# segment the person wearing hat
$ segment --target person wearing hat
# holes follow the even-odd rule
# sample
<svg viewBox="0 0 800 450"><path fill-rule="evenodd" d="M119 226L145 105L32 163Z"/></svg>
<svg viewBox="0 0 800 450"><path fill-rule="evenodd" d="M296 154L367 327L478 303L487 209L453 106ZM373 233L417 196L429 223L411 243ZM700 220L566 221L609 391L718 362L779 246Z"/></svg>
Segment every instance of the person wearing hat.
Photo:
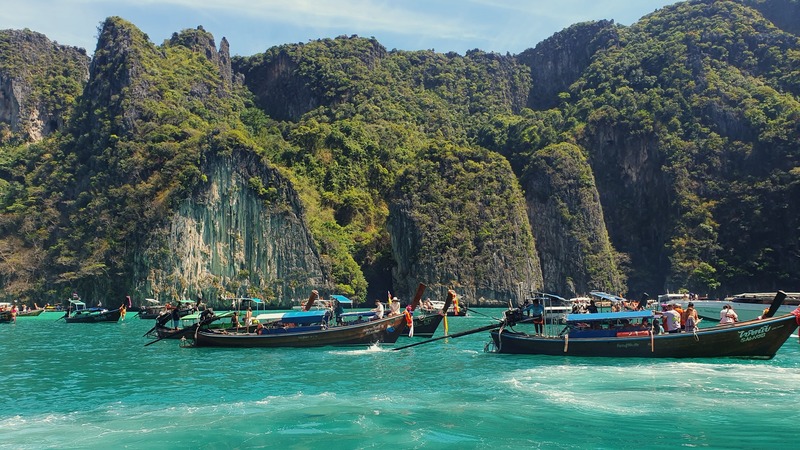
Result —
<svg viewBox="0 0 800 450"><path fill-rule="evenodd" d="M391 305L390 303L390 309L389 316L393 316L401 314L400 312L400 308L401 306L399 301L397 297L393 297Z"/></svg>

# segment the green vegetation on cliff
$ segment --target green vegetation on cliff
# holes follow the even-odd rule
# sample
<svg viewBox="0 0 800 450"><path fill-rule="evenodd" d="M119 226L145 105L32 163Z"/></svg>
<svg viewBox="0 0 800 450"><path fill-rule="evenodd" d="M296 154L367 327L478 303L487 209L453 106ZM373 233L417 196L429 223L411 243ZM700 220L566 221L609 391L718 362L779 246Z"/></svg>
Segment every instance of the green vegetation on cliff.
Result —
<svg viewBox="0 0 800 450"><path fill-rule="evenodd" d="M214 48L212 35L201 28L181 31L158 47L133 25L115 17L104 22L85 87L75 57L39 65L11 50L12 41L36 43L26 57L46 54L51 45L30 32L0 32L0 78L24 79L45 116L56 117L52 133L30 144L6 122L0 123L0 253L0 276L6 295L62 295L68 288L114 295L131 288L131 274L168 261L165 226L180 204L209 187L206 162L244 153L279 176L290 189L249 172L245 184L266 208L297 213L313 239L313 248L297 249L320 258L329 288L365 300L397 288L409 295L416 281L442 285L459 284L476 296L514 299L518 283L567 295L596 288L629 293L688 290L718 295L741 290L794 289L800 270L800 214L795 207L800 188L800 42L790 21L780 19L782 10L794 15L798 4L794 0L688 1L656 11L627 28L605 21L574 25L517 57L472 50L465 55L385 50L376 40L352 36L279 46L249 57L230 58ZM249 268L236 267L231 286L254 282L266 297L277 280L261 280ZM223 275L209 274L219 286Z"/></svg>

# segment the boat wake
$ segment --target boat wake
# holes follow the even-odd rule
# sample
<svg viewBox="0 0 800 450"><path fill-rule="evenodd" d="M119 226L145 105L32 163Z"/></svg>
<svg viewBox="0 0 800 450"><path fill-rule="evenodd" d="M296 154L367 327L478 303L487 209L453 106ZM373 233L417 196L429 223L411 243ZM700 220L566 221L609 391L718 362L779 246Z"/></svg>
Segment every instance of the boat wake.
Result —
<svg viewBox="0 0 800 450"><path fill-rule="evenodd" d="M363 348L344 350L335 350L330 352L331 354L340 355L355 355L370 354L391 351L391 348L382 347L379 343L375 343L365 348Z"/></svg>

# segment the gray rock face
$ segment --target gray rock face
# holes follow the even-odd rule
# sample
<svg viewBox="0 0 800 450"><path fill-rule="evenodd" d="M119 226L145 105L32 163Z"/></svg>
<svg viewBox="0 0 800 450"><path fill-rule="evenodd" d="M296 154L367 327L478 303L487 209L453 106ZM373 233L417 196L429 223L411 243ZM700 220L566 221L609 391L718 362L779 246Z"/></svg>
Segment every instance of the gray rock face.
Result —
<svg viewBox="0 0 800 450"><path fill-rule="evenodd" d="M142 288L161 298L190 297L201 291L205 299L213 300L228 295L241 295L274 298L282 302L306 298L312 289L324 289L328 287L323 263L307 228L302 209L294 189L278 172L256 164L252 156L236 153L232 156L210 161L207 166L208 182L200 193L182 203L160 235L159 243L148 250L149 257L143 258L138 277ZM252 188L254 178L271 187L270 194L260 194ZM154 256L160 253L159 248L166 249L168 256L162 259Z"/></svg>
<svg viewBox="0 0 800 450"><path fill-rule="evenodd" d="M528 107L535 109L546 109L557 106L560 102L558 94L568 91L569 86L579 78L590 63L595 53L617 39L617 32L613 21L603 20L596 22L590 22L574 25L537 44L535 48L526 50L517 57L520 62L530 68L532 85L528 100Z"/></svg>
<svg viewBox="0 0 800 450"><path fill-rule="evenodd" d="M71 109L73 99L79 94L88 78L89 58L83 49L60 45L41 34L27 30L0 30L0 47L6 47L13 50L3 53L3 58L0 64L0 124L6 124L8 130L24 141L36 142L62 128Z"/></svg>
<svg viewBox="0 0 800 450"><path fill-rule="evenodd" d="M527 177L526 196L530 220L540 256L546 291L572 296L595 290L617 292L624 289L624 283L618 269L605 226L603 211L591 168L578 147L568 144L561 144L543 149L536 153Z"/></svg>

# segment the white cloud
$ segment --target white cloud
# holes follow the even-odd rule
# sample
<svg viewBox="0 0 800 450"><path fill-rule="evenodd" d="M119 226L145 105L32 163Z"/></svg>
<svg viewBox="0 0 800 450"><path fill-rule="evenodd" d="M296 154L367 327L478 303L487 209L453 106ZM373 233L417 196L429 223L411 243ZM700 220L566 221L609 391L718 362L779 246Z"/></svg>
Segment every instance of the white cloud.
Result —
<svg viewBox="0 0 800 450"><path fill-rule="evenodd" d="M81 46L92 52L96 43L96 27L106 17L116 15L123 17L150 35L154 42L159 43L173 32L202 25L218 39L226 35L235 54L253 54L273 45L343 35L375 36L385 47L409 50L434 48L438 51L464 51L475 48L491 51L518 53L571 24L588 20L611 19L628 24L670 0L639 0L632 2L617 0L561 0L557 2L550 0L411 0L399 1L377 0L230 0L226 1L170 0L32 0L23 1L0 0L0 22L3 28L30 28L64 44Z"/></svg>

